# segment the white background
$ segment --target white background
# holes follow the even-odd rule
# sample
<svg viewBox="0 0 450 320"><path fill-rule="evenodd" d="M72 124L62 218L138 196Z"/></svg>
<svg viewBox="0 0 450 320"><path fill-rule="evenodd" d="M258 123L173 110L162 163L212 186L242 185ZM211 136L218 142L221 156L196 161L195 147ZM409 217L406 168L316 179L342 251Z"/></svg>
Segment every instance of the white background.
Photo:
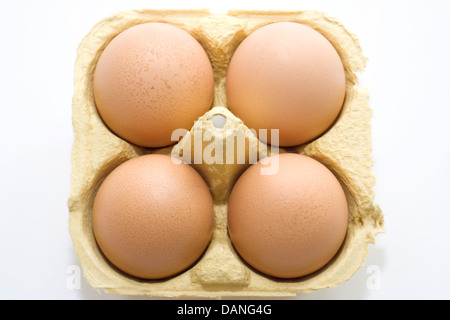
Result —
<svg viewBox="0 0 450 320"><path fill-rule="evenodd" d="M380 205L385 215L386 232L377 236L375 245L370 245L366 264L348 281L336 287L307 294L299 294L295 299L450 299L450 132L450 24L448 17L450 2L433 0L421 1L315 1L222 1L217 4L207 1L165 1L104 1L43 1L1 1L0 8L0 299L139 299L135 297L109 295L91 288L83 279L80 288L72 288L70 279L79 264L68 231L68 201L70 182L70 155L73 139L71 111L74 63L78 44L96 22L122 9L167 8L209 8L213 12L224 12L228 9L256 9L321 10L338 19L352 32L358 36L368 61L367 67L360 79L371 93L374 170L377 178L376 203Z"/></svg>

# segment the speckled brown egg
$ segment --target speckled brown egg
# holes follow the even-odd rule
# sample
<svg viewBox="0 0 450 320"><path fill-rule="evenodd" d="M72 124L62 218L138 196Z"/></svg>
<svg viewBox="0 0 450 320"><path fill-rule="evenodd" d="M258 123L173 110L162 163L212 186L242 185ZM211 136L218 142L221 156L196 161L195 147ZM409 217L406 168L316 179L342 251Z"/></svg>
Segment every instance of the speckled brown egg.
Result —
<svg viewBox="0 0 450 320"><path fill-rule="evenodd" d="M307 275L320 269L334 257L341 246L347 232L348 216L348 209L345 194L339 182L332 172L319 162L309 157L297 154L284 153L267 158L249 167L239 178L233 188L229 199L228 212L228 228L231 240L236 250L243 260L260 272L274 277L285 278L294 278Z"/></svg>
<svg viewBox="0 0 450 320"><path fill-rule="evenodd" d="M210 109L213 97L214 81L211 63L205 51L198 41L186 31L176 26L166 23L150 22L134 26L118 34L107 46L100 56L94 73L93 90L97 109L101 117L110 130L120 137L136 145L146 147L163 147L175 143L172 139L172 132L177 129L190 129L196 119Z"/></svg>
<svg viewBox="0 0 450 320"><path fill-rule="evenodd" d="M172 276L190 267L201 255L209 244L214 225L213 201L209 189L203 179L192 167L183 163L175 164L169 156L152 154L138 157L127 161L112 171L101 185L96 195L92 215L93 231L100 250L111 263L124 272L135 277L147 279L159 279Z"/></svg>
<svg viewBox="0 0 450 320"><path fill-rule="evenodd" d="M248 35L237 48L232 57L227 71L226 82L227 102L230 110L250 128L255 130L261 141L285 147L301 145L320 136L332 125L342 108L345 96L346 82L344 68L338 53L330 42L321 33L303 24L292 22L277 22L260 27ZM278 142L272 138L271 130L279 130ZM268 130L266 135L260 134L261 130Z"/></svg>

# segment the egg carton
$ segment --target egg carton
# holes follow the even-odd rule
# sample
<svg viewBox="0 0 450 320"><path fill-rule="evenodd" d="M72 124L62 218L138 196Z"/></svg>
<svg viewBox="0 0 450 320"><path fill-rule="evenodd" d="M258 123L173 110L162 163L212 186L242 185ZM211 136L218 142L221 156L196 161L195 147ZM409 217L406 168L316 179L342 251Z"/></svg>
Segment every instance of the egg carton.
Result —
<svg viewBox="0 0 450 320"><path fill-rule="evenodd" d="M374 191L375 177L371 170L373 164L371 144L371 110L368 90L358 84L358 74L364 71L366 61L356 36L348 31L340 22L322 12L314 11L230 11L225 14L213 14L206 10L130 10L117 13L97 23L79 45L75 67L73 105L73 119L74 139L71 157L72 169L69 203L69 231L86 280L95 288L102 288L109 293L129 295L146 295L158 297L285 297L339 285L349 279L365 263L369 243L374 243L376 234L384 231L383 215L379 206L374 203ZM299 153L316 159L329 168L341 182L346 195L349 208L349 223L346 237L338 253L327 265L310 275L294 279L277 279L260 273L245 263L234 250L227 231L227 200L234 183L243 171L251 165L255 158L260 159L274 152L271 148L260 142L245 124L228 110L225 87L227 66L233 53L242 40L253 31L267 24L282 21L298 22L309 26L321 33L333 44L342 59L346 76L346 98L340 114L329 130L312 142L297 147L281 148L276 152ZM104 257L95 240L91 220L93 203L97 190L107 175L123 162L141 155L154 153L178 156L187 161L189 147L201 148L202 152L210 148L212 141L222 141L224 158L227 152L226 146L236 142L236 136L244 136L245 152L233 154L233 161L191 161L192 165L201 175L209 186L214 199L215 227L209 246L199 260L187 270L168 279L156 280L137 279L118 270ZM94 70L101 53L112 39L121 32L135 25L148 22L166 22L186 30L203 46L209 57L214 71L215 91L211 109L193 123L189 139L185 136L171 146L155 149L138 147L119 138L106 127L96 109L92 87ZM200 135L209 139L191 139ZM201 141L199 146L193 146L193 141ZM217 117L226 121L218 124Z"/></svg>

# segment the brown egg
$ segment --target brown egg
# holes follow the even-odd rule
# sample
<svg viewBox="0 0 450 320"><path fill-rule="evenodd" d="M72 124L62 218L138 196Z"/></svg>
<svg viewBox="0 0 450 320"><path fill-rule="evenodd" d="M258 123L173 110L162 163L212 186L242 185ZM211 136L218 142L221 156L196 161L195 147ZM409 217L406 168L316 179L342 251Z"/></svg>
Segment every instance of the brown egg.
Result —
<svg viewBox="0 0 450 320"><path fill-rule="evenodd" d="M175 164L169 156L153 154L141 156L125 162L110 173L101 185L96 195L92 215L93 231L99 247L108 260L119 269L132 276L148 279L157 279L173 276L191 266L201 255L209 243L214 225L213 201L207 185L198 173L186 163Z"/></svg>
<svg viewBox="0 0 450 320"><path fill-rule="evenodd" d="M337 52L330 42L321 34L308 26L292 22L279 22L264 26L253 32L241 42L230 60L226 81L226 92L229 109L251 129L255 129L258 135L260 129L268 129L267 138L259 136L262 141L271 143L271 129L279 129L279 146L296 146L310 141L318 137L330 127L341 110L345 95L346 81L343 65Z"/></svg>
<svg viewBox="0 0 450 320"><path fill-rule="evenodd" d="M212 103L214 82L212 67L208 57L202 46L187 32L171 24L151 22L134 26L122 32L111 41L100 56L94 73L93 86L96 106L103 120L110 130L122 138L136 145L146 147L163 147L174 143L171 139L172 132L176 129L190 129L196 119L210 109Z"/></svg>
<svg viewBox="0 0 450 320"><path fill-rule="evenodd" d="M264 160L271 160L271 164L264 164L260 161L247 169L240 177L234 186L229 199L228 212L228 227L231 241L242 259L257 270L268 275L281 278L293 278L307 275L318 270L333 258L342 244L347 231L348 211L345 194L336 177L321 163L311 158L297 154L284 153ZM276 170L272 170L272 174L261 174L272 165Z"/></svg>

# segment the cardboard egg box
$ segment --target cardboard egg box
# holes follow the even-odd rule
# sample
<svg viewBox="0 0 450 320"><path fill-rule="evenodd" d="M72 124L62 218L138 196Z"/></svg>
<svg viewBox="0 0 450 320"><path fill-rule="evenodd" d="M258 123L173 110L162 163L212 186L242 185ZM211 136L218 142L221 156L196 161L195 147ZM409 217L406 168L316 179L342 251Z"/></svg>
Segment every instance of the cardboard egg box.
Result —
<svg viewBox="0 0 450 320"><path fill-rule="evenodd" d="M97 23L80 43L75 68L73 104L73 118L74 140L72 154L72 170L69 206L69 231L86 280L95 288L101 288L110 293L164 297L195 297L294 296L299 292L308 292L338 285L346 281L365 263L369 243L374 243L376 234L384 231L383 215L378 205L374 204L374 191L375 178L371 170L373 164L371 144L371 110L368 90L359 85L357 75L363 71L366 61L356 36L349 32L340 22L324 13L315 11L278 12L266 11L230 11L226 14L212 14L207 10L184 11L180 10L131 10L117 13ZM209 186L214 200L215 228L209 245L200 259L187 270L171 278L159 280L143 280L124 274L107 261L97 245L93 234L91 217L94 198L101 183L112 170L125 161L150 152L171 155L190 163L201 175ZM257 272L243 261L234 250L227 231L227 200L234 183L243 171L255 161L275 152L290 152L304 154L321 162L333 172L342 184L349 206L349 222L347 234L342 247L332 261L312 275L294 279L276 279ZM97 112L92 87L93 73L101 53L114 37L129 27L146 22L166 22L186 30L202 45L209 57L214 71L215 87L214 99L210 110L193 123L190 131L169 147L157 149L142 148L128 143L109 131ZM225 88L227 66L233 53L243 39L253 31L267 24L281 21L297 22L310 26L325 36L334 45L342 60L346 75L346 98L341 112L331 127L317 139L297 147L273 149L260 142L245 124L228 110ZM203 154L213 155L206 159Z"/></svg>

